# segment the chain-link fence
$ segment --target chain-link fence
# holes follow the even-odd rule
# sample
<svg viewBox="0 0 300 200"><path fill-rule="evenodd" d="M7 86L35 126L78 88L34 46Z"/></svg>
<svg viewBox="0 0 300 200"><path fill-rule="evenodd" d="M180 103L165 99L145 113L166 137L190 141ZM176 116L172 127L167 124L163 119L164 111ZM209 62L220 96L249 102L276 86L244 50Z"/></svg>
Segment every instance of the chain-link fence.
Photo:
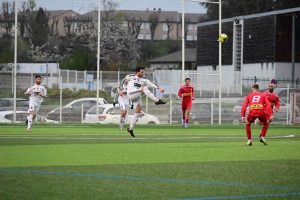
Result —
<svg viewBox="0 0 300 200"><path fill-rule="evenodd" d="M97 72L92 71L58 70L58 73L42 74L43 80L42 84L46 85L48 92L48 98L44 98L39 114L43 118L65 123L70 122L83 122L86 112L92 107L96 105ZM153 88L150 89L158 98L166 100L168 104L156 106L152 100L145 97L143 100L143 112L156 116L162 124L168 124L181 123L181 101L177 95L179 89L182 84L180 80L182 76L182 70L157 70L155 71L147 71L146 76L150 81L156 83L164 88L165 92L161 93ZM195 89L195 99L191 113L191 119L190 123L199 124L203 123L208 124L219 124L219 86L215 77L211 79L207 79L205 83L199 80L204 75L191 75L191 70L185 73L190 73L191 81ZM237 88L237 85L229 86L225 84L222 88L221 97L221 124L236 124L241 123L240 118L240 112L243 98L251 92L251 86L246 87L242 83L237 90L225 89L228 88ZM120 80L126 76L129 72L123 71L100 71L99 76L99 103L113 103L113 98ZM283 123L290 123L292 119L292 115L299 105L290 106L290 96L295 92L300 92L300 88L296 85L292 88L289 84L285 85L281 84L281 88L277 87L275 90L281 98L281 107L280 112L274 114L275 118L274 122ZM29 98L24 95L25 90L34 83L36 73L17 73L16 96L19 100ZM13 78L12 73L6 73L0 72L1 81L0 94L1 99L14 97ZM252 84L256 81L260 86L261 91L266 91L269 81L252 80ZM13 108L2 101L1 106L1 111ZM16 110L26 110L17 105ZM246 86L250 80L243 80ZM214 87L205 87L205 85L214 85ZM241 91L240 93L235 91Z"/></svg>

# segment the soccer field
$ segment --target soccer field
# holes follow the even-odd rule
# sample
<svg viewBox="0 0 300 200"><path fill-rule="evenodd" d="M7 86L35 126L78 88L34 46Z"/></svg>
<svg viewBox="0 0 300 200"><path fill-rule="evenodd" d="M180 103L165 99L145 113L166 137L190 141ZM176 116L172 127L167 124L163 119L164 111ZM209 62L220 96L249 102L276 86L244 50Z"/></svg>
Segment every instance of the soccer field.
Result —
<svg viewBox="0 0 300 200"><path fill-rule="evenodd" d="M0 199L123 199L174 199L178 200L197 199L300 199L300 126L284 126L271 124L266 137L268 145L264 145L259 142L259 137L261 126L252 125L253 146L244 146L247 142L244 125L190 125L188 129L184 129L179 125L137 125L135 129L136 138L132 138L126 130L118 130L118 125L104 125L66 124L62 125L34 124L32 133L27 133L25 125L5 124L0 124Z"/></svg>

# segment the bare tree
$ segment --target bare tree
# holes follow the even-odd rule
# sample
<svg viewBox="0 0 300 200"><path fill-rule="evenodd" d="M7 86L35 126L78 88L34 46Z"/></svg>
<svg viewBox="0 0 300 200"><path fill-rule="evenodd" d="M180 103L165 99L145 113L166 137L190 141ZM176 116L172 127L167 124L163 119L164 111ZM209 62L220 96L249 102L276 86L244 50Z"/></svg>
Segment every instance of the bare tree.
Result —
<svg viewBox="0 0 300 200"><path fill-rule="evenodd" d="M191 19L185 14L185 18L184 29L184 37L183 35L185 42L187 40L188 28L190 24ZM181 24L180 22L181 25L180 25L182 29L182 17L180 20Z"/></svg>
<svg viewBox="0 0 300 200"><path fill-rule="evenodd" d="M52 17L52 21L49 27L49 35L52 36L58 36L58 28L59 18L54 17L53 19Z"/></svg>
<svg viewBox="0 0 300 200"><path fill-rule="evenodd" d="M73 35L77 33L79 31L81 31L82 25L85 23L90 23L94 20L92 18L88 17L81 18L77 16L73 17L65 17L63 20L65 27L66 27L65 32L66 35Z"/></svg>
<svg viewBox="0 0 300 200"><path fill-rule="evenodd" d="M134 35L136 39L137 38L138 38L139 33L141 29L142 21L142 19L138 20L137 21L135 17L131 17L127 15L126 17L125 15L125 19L127 22L128 32Z"/></svg>
<svg viewBox="0 0 300 200"><path fill-rule="evenodd" d="M149 19L150 26L151 36L151 40L153 43L154 39L155 31L158 24L159 16L160 12L152 12L154 13L150 14Z"/></svg>
<svg viewBox="0 0 300 200"><path fill-rule="evenodd" d="M0 19L1 27L6 31L5 35L9 37L12 28L14 24L15 18L15 2L11 3L7 2L3 2L0 9Z"/></svg>
<svg viewBox="0 0 300 200"><path fill-rule="evenodd" d="M20 33L20 35L22 38L25 37L25 34L27 30L28 24L32 24L31 20L32 22L34 19L34 15L35 17L36 11L34 10L36 7L36 5L35 0L28 0L28 2L22 2L21 7L21 9L18 9L18 26Z"/></svg>
<svg viewBox="0 0 300 200"><path fill-rule="evenodd" d="M41 46L36 46L32 45L28 53L31 57L37 60L44 59L58 60L59 61L69 56L72 50L77 47L77 45L88 47L92 52L97 53L98 44L98 38L97 21L89 18L82 19L80 18L64 18L64 22L68 24L67 34L63 38L56 36L52 36L48 38L48 42ZM100 31L101 36L100 45L101 52L100 59L104 60L108 63L113 62L115 66L127 64L127 66L135 67L136 62L140 55L140 46L134 34L129 33L127 29L121 25L121 21L122 15L118 15L114 18L110 18L113 11L109 10L109 15L104 14L109 21L101 21L101 27Z"/></svg>
<svg viewBox="0 0 300 200"><path fill-rule="evenodd" d="M167 33L167 39L170 39L170 33L173 29L173 24L174 26L173 21L173 19L170 19L168 16L166 19L166 23L168 28Z"/></svg>
<svg viewBox="0 0 300 200"><path fill-rule="evenodd" d="M20 33L20 35L23 39L25 32L25 24L27 20L26 13L27 8L26 4L27 6L26 2L22 2L22 5L21 6L22 10L19 9L18 20L19 24L18 22L18 26Z"/></svg>

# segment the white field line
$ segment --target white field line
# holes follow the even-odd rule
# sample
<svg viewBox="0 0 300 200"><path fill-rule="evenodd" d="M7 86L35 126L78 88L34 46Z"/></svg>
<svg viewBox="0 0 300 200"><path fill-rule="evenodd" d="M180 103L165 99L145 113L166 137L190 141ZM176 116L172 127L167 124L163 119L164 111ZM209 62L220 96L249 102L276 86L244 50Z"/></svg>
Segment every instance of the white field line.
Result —
<svg viewBox="0 0 300 200"><path fill-rule="evenodd" d="M49 135L45 136L37 135L0 135L0 139L41 139L62 140L133 140L131 137L123 137L118 138L108 137L103 138L99 137L67 137L55 136L49 137ZM175 140L191 139L195 139L216 138L222 139L222 138L226 139L231 138L229 139L236 138L245 138L245 136L234 136L236 135L229 136L207 135L197 136L193 135L189 135L188 137L158 137L154 138L148 137L150 138L140 137L136 137L134 140ZM279 136L267 137L270 138L281 138L294 137L294 135L287 135L285 136ZM106 137L106 134L102 134L99 136L105 135ZM183 136L187 136L188 135L181 135ZM112 135L110 136L116 136L114 135L116 134ZM153 135L157 135L159 134L155 134ZM189 137L191 136L193 136L194 137ZM124 136L124 134L121 135ZM165 134L168 135L170 134ZM169 135L172 136L174 135Z"/></svg>
<svg viewBox="0 0 300 200"><path fill-rule="evenodd" d="M81 127L85 128L89 128L93 126L77 126L65 125L61 125L63 126L57 125L59 126L48 126L46 127L53 128L75 128L73 127L78 128L76 127L83 128ZM3 126L6 128L13 128L20 127L24 127L24 125L17 125L15 126ZM40 127L35 127L38 128L42 128Z"/></svg>

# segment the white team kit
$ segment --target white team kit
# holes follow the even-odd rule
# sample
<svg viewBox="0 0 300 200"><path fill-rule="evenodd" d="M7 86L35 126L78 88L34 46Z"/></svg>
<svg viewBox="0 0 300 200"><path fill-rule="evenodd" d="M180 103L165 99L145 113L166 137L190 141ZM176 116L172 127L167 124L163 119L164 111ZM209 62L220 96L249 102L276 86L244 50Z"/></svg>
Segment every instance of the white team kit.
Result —
<svg viewBox="0 0 300 200"><path fill-rule="evenodd" d="M30 95L29 100L29 111L35 110L34 111L34 113L37 114L40 108L41 102L43 102L43 97L47 97L47 91L45 87L41 83L40 85L34 84L28 88L24 94L27 95L31 92L35 92L34 93ZM39 95L39 93L42 93L42 96Z"/></svg>
<svg viewBox="0 0 300 200"><path fill-rule="evenodd" d="M131 75L127 75L124 80L126 80L128 81L127 90L128 99L132 101L135 108L138 105L142 105L141 95L142 97L141 87L145 87L144 89L144 93L148 93L148 91L150 92L147 87L153 87L157 89L158 89L158 85L151 82L147 79L143 77L139 77L134 74L129 74ZM157 99L157 98L153 96L153 100ZM121 87L120 89L122 89Z"/></svg>
<svg viewBox="0 0 300 200"><path fill-rule="evenodd" d="M128 111L129 107L129 100L127 94L127 85L123 82L127 81L123 79L120 84L119 89L123 88L122 89L123 93L123 96L120 96L117 90L114 97L114 101L115 103L118 99L119 106L121 110L125 110Z"/></svg>

